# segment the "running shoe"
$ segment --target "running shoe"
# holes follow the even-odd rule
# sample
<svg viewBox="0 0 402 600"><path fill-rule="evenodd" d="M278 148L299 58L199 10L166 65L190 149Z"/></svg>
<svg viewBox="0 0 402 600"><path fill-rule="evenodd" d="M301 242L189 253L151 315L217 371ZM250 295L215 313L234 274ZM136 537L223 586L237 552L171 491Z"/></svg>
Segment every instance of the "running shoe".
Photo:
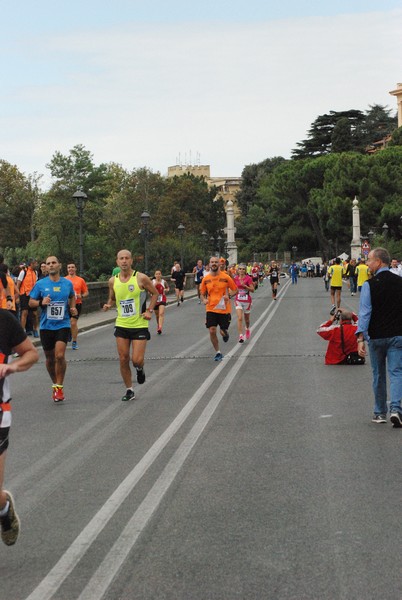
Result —
<svg viewBox="0 0 402 600"><path fill-rule="evenodd" d="M57 385L53 386L53 399L55 403L57 403L63 401L64 401L65 397L64 398L63 386L62 386Z"/></svg>
<svg viewBox="0 0 402 600"><path fill-rule="evenodd" d="M398 412L394 411L396 412L392 412L390 416L390 420L395 428L399 428L402 427L402 414Z"/></svg>
<svg viewBox="0 0 402 600"><path fill-rule="evenodd" d="M73 341L72 344L72 350L76 350L80 348L79 347L77 341Z"/></svg>
<svg viewBox="0 0 402 600"><path fill-rule="evenodd" d="M180 302L178 300L177 304L178 308L180 306Z"/></svg>
<svg viewBox="0 0 402 600"><path fill-rule="evenodd" d="M251 335L250 329L246 329L246 340L249 340Z"/></svg>
<svg viewBox="0 0 402 600"><path fill-rule="evenodd" d="M138 369L138 368L136 369L137 373L137 381L139 384L143 384L144 383L146 378L145 375L144 369L142 368Z"/></svg>
<svg viewBox="0 0 402 600"><path fill-rule="evenodd" d="M239 343L244 343L244 339L243 335L239 335Z"/></svg>
<svg viewBox="0 0 402 600"><path fill-rule="evenodd" d="M330 311L330 315L335 315L336 309L336 305L332 305L332 307Z"/></svg>
<svg viewBox="0 0 402 600"><path fill-rule="evenodd" d="M377 423L378 424L387 422L386 415L382 414L374 414L372 420L373 423Z"/></svg>
<svg viewBox="0 0 402 600"><path fill-rule="evenodd" d="M217 352L214 358L214 361L221 362L223 358L223 354L221 352Z"/></svg>
<svg viewBox="0 0 402 600"><path fill-rule="evenodd" d="M16 542L19 534L20 528L20 522L17 514L14 507L14 501L9 491L4 490L9 504L8 510L6 514L0 518L1 538L4 543L8 546L14 545Z"/></svg>
<svg viewBox="0 0 402 600"><path fill-rule="evenodd" d="M184 297L181 297L181 301L183 304L184 301Z"/></svg>
<svg viewBox="0 0 402 600"><path fill-rule="evenodd" d="M229 332L226 330L222 330L223 335L222 338L224 343L228 342L229 338Z"/></svg>
<svg viewBox="0 0 402 600"><path fill-rule="evenodd" d="M135 398L135 394L133 390L129 389L128 388L125 394L122 398L121 400L123 401L127 401L134 400Z"/></svg>
<svg viewBox="0 0 402 600"><path fill-rule="evenodd" d="M157 329L157 334L162 334L162 329L160 328Z"/></svg>

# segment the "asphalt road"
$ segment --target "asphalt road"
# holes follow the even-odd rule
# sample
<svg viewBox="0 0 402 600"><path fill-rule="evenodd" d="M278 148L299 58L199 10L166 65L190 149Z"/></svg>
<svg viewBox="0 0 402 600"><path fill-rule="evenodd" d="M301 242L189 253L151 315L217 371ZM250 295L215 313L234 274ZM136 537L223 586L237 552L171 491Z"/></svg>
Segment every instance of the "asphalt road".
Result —
<svg viewBox="0 0 402 600"><path fill-rule="evenodd" d="M371 423L372 405L370 365L324 367L325 343L314 331L326 319L331 305L321 280L313 279L292 286L283 280L277 302L272 301L267 284L254 295L252 338L247 344L238 344L234 321L229 342L221 345L225 359L215 364L204 320L204 309L194 298L168 308L163 335L157 337L153 320L146 362L146 384L135 387L137 400L125 404L120 399L125 390L120 377L112 324L80 334L80 351L68 350L68 370L65 384L66 402L55 406L43 359L27 373L13 376L13 423L5 486L13 492L22 524L21 535L15 547L0 546L0 600L230 600L234 599L311 600L401 600L402 594L400 524L402 430ZM358 300L345 289L343 306L357 310Z"/></svg>

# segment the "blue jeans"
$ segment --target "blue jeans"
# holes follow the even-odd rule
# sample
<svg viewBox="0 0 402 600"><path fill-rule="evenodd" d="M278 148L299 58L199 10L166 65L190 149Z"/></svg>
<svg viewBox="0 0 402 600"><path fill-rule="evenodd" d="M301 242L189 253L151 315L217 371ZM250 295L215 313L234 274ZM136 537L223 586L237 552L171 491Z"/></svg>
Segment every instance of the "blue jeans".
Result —
<svg viewBox="0 0 402 600"><path fill-rule="evenodd" d="M291 274L292 284L297 284L297 281L298 277L297 273L293 273L293 271Z"/></svg>
<svg viewBox="0 0 402 600"><path fill-rule="evenodd" d="M387 400L386 377L386 371L388 371L390 386L390 411L402 413L401 400L402 402L402 336L395 336L395 337L375 339L370 339L369 344L369 351L373 376L374 408L374 414L387 414Z"/></svg>
<svg viewBox="0 0 402 600"><path fill-rule="evenodd" d="M355 277L351 277L349 278L350 286L350 292L354 294L357 293L357 278Z"/></svg>

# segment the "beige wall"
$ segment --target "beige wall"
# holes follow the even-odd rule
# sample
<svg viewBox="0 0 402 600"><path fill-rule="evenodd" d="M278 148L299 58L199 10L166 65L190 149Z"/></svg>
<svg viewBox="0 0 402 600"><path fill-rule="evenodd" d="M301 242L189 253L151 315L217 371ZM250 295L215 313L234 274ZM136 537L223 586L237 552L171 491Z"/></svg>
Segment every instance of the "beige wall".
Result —
<svg viewBox="0 0 402 600"><path fill-rule="evenodd" d="M397 89L388 92L392 95L396 96L397 100L398 114L398 127L402 127L402 83L398 83L397 85Z"/></svg>

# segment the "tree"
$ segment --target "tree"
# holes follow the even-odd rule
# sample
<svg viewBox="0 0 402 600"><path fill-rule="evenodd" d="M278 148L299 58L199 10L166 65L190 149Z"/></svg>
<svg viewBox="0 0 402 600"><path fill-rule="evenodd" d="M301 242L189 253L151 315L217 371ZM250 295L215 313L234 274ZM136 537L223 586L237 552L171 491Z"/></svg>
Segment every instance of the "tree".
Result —
<svg viewBox="0 0 402 600"><path fill-rule="evenodd" d="M300 159L301 158L313 158L327 154L332 151L332 138L335 127L340 120L346 119L349 123L350 129L349 148L358 151L362 151L363 143L360 134L360 130L359 126L364 122L365 117L362 111L358 110L350 110L348 111L331 111L327 114L319 116L312 124L308 132L308 138L296 144L298 148L292 151L292 158ZM343 138L345 141L345 126L343 123Z"/></svg>
<svg viewBox="0 0 402 600"><path fill-rule="evenodd" d="M250 208L256 201L257 192L262 178L272 172L277 166L286 160L281 156L266 159L262 162L245 166L242 172L242 179L240 189L235 197L239 208L243 215L247 215Z"/></svg>
<svg viewBox="0 0 402 600"><path fill-rule="evenodd" d="M37 202L36 185L38 180L34 176L30 179L20 172L17 167L3 160L0 160L0 208L1 220L3 225L0 231L0 248L13 247L23 247L32 239L32 221Z"/></svg>

